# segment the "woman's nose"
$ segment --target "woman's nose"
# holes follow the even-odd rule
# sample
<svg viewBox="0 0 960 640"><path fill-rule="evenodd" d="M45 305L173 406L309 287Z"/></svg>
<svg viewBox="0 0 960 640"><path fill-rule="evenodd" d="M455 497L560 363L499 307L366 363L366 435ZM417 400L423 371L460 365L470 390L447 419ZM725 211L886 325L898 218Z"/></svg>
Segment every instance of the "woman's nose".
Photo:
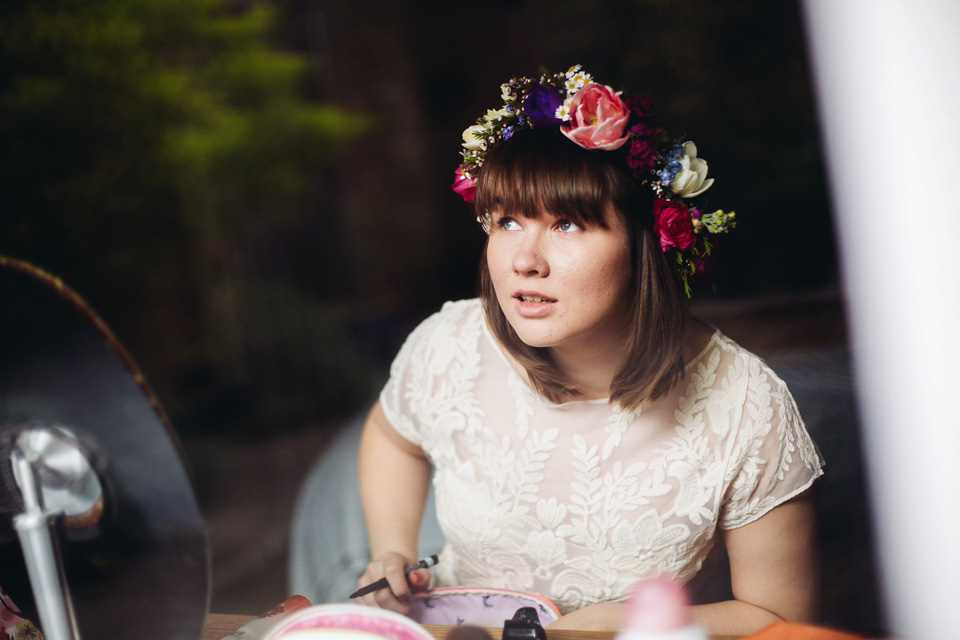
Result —
<svg viewBox="0 0 960 640"><path fill-rule="evenodd" d="M549 267L543 251L542 240L538 234L532 233L522 239L517 248L513 258L513 267L515 272L522 275L545 277L549 272Z"/></svg>

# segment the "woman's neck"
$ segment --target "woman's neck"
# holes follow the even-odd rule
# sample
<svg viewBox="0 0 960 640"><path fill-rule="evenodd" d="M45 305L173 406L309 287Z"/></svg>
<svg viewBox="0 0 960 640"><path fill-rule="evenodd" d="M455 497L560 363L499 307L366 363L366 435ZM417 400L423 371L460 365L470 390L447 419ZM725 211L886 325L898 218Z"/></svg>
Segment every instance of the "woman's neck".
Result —
<svg viewBox="0 0 960 640"><path fill-rule="evenodd" d="M551 353L555 364L565 375L567 379L581 393L575 399L587 400L607 398L610 394L610 386L615 376L623 366L627 350L625 348L627 337L623 335L607 336L605 340L589 340L577 345L551 348Z"/></svg>
<svg viewBox="0 0 960 640"><path fill-rule="evenodd" d="M551 353L555 363L566 376L569 382L582 393L568 399L602 399L610 396L610 385L623 366L627 355L629 339L625 330L622 335L615 335L605 340L587 341L574 347L552 348ZM705 349L714 332L713 328L698 320L691 319L690 331L683 349L683 363L688 364Z"/></svg>

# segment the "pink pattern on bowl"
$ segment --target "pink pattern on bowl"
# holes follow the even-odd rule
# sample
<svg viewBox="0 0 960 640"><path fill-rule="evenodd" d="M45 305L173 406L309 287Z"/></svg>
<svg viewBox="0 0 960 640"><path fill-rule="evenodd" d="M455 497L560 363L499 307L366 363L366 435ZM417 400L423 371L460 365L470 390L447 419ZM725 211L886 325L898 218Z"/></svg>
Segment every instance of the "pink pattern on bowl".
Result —
<svg viewBox="0 0 960 640"><path fill-rule="evenodd" d="M414 597L409 617L422 624L461 625L461 624L488 627L502 627L505 621L513 619L517 610L523 607L533 607L537 612L541 626L546 626L562 616L552 601L538 594L501 589L464 587L445 587L418 594Z"/></svg>

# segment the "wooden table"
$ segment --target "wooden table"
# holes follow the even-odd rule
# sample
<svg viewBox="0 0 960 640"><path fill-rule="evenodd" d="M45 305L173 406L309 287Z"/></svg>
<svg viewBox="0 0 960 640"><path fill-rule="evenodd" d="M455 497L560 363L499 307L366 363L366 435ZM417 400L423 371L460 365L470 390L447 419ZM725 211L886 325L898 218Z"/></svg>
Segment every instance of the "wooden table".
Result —
<svg viewBox="0 0 960 640"><path fill-rule="evenodd" d="M208 613L205 622L201 640L218 640L234 632L239 628L254 618L254 616L244 615L222 614Z"/></svg>
<svg viewBox="0 0 960 640"><path fill-rule="evenodd" d="M253 616L209 613L206 618L202 640L218 640L236 631L239 627L253 619ZM549 632L549 640L611 640L614 634L609 632L553 630ZM443 640L452 627L444 625L422 625L438 640ZM500 638L500 629L487 629L496 640Z"/></svg>
<svg viewBox="0 0 960 640"><path fill-rule="evenodd" d="M218 640L236 631L239 627L253 619L253 616L245 615L219 614L209 613L206 619L202 640ZM549 640L611 640L615 634L610 632L559 630L548 630ZM442 625L423 625L437 640L444 640L451 627ZM711 636L712 640L734 640L734 636ZM499 640L500 629L488 629L495 640Z"/></svg>

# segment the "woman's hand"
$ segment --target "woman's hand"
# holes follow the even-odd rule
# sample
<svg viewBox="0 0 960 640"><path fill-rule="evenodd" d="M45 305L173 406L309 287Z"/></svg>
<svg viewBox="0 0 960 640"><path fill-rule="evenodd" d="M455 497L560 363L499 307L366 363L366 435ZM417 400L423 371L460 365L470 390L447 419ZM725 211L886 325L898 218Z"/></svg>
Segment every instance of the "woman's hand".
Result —
<svg viewBox="0 0 960 640"><path fill-rule="evenodd" d="M405 574L405 567L417 561L396 552L386 552L369 563L365 571L358 580L357 587L361 588L386 576L389 587L378 590L355 599L359 603L393 611L406 615L410 609L409 604L415 592L424 591L428 588L430 579L428 570L422 569Z"/></svg>

